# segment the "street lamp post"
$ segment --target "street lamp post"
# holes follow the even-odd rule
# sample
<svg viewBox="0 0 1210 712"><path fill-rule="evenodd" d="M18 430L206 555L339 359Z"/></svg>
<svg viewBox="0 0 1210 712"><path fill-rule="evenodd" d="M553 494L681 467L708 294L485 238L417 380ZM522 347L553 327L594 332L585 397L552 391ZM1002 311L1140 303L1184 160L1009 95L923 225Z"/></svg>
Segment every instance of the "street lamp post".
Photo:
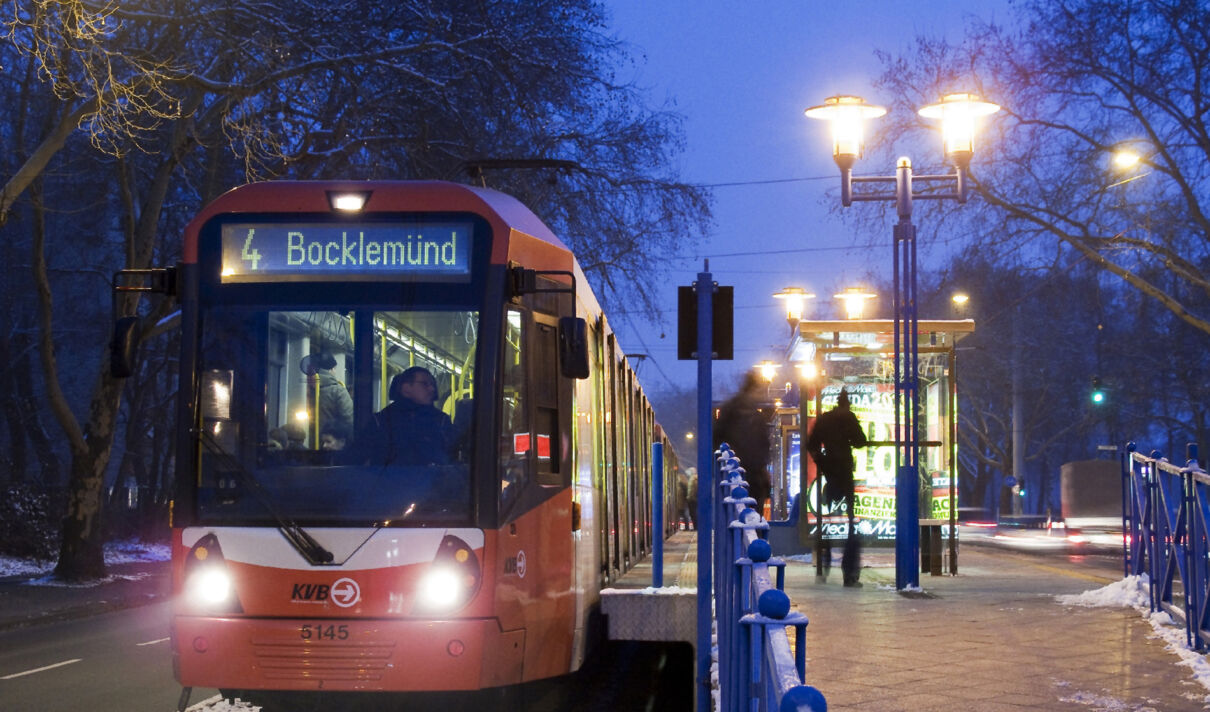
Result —
<svg viewBox="0 0 1210 712"><path fill-rule="evenodd" d="M875 294L866 291L860 287L846 287L844 292L838 293L832 296L843 303L846 318L856 320L863 319L865 311L865 305L867 301L876 298Z"/></svg>
<svg viewBox="0 0 1210 712"><path fill-rule="evenodd" d="M783 301L785 306L786 318L792 332L802 319L805 310L806 300L815 298L816 294L807 292L804 288L791 286L771 295L775 298Z"/></svg>
<svg viewBox="0 0 1210 712"><path fill-rule="evenodd" d="M921 117L942 119L945 152L956 168L953 174L913 176L910 158L898 158L895 176L852 176L852 168L863 153L863 121L884 115L886 110L855 96L833 96L805 112L809 118L827 120L832 126L834 160L841 171L841 202L846 208L854 202L882 201L895 202L898 220L893 229L895 430L896 458L896 585L899 590L919 585L919 436L917 419L919 404L916 228L911 220L914 199L953 199L965 204L969 193L968 176L977 117L993 113L1000 108L970 93L944 95L941 101L918 110ZM950 192L915 192L914 183L953 186ZM893 191L877 190L855 194L854 184L893 185Z"/></svg>

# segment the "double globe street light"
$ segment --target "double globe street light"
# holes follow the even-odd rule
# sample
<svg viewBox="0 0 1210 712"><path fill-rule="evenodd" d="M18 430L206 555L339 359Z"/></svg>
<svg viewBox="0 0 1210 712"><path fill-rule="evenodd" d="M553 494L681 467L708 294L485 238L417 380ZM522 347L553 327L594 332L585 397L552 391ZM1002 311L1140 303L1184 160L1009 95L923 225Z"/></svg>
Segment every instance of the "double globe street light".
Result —
<svg viewBox="0 0 1210 712"><path fill-rule="evenodd" d="M967 92L943 95L941 102L923 107L917 113L926 118L941 120L945 153L956 170L952 174L913 176L910 158L898 158L895 176L853 176L851 171L864 150L864 121L886 115L885 107L868 104L861 97L846 95L829 97L824 104L806 109L806 117L828 121L832 128L833 157L841 173L841 201L846 208L854 202L894 201L899 219L893 230L895 392L896 492L896 585L899 590L919 586L919 436L917 423L919 400L915 227L911 220L914 199L953 199L965 204L969 194L969 165L974 152L974 138L978 118L995 113L1000 107ZM855 184L893 185L894 191L854 192ZM949 191L928 190L917 193L914 182L929 187L950 187Z"/></svg>

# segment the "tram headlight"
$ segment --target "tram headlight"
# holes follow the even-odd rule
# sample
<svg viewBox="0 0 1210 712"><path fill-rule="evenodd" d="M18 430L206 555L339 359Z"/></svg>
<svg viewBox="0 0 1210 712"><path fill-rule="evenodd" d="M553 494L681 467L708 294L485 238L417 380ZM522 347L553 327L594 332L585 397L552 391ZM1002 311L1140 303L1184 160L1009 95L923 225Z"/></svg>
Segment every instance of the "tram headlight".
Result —
<svg viewBox="0 0 1210 712"><path fill-rule="evenodd" d="M188 581L188 594L191 600L198 604L209 607L219 605L228 601L231 595L231 580L229 574L217 566L211 565L195 571Z"/></svg>
<svg viewBox="0 0 1210 712"><path fill-rule="evenodd" d="M417 593L421 604L426 608L434 610L447 610L455 607L465 599L465 587L461 577L451 567L435 565L425 575L421 581L419 589Z"/></svg>
<svg viewBox="0 0 1210 712"><path fill-rule="evenodd" d="M184 564L183 587L181 594L190 606L209 613L241 613L243 609L236 594L234 583L221 550L217 537L212 533L203 537L190 549Z"/></svg>
<svg viewBox="0 0 1210 712"><path fill-rule="evenodd" d="M481 576L479 561L472 548L460 538L447 534L441 542L434 558L428 569L421 577L415 590L416 612L422 614L447 613L468 604L480 588Z"/></svg>

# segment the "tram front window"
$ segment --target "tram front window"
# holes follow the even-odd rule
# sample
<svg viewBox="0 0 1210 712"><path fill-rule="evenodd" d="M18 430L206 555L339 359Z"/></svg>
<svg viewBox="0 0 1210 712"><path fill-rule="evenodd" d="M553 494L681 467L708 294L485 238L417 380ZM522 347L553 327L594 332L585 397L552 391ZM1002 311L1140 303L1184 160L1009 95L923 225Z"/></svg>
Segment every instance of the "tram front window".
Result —
<svg viewBox="0 0 1210 712"><path fill-rule="evenodd" d="M198 402L201 471L198 481L198 514L203 522L219 524L269 524L284 518L303 524L333 526L384 523L411 525L468 523L471 502L470 451L478 313L471 311L274 311L224 307L203 313Z"/></svg>

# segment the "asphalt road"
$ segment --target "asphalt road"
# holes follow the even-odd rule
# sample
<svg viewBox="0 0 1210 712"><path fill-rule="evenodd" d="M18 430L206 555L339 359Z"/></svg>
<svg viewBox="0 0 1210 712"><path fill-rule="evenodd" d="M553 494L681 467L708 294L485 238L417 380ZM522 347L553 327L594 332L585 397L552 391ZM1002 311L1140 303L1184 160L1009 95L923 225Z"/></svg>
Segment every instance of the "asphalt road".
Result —
<svg viewBox="0 0 1210 712"><path fill-rule="evenodd" d="M164 602L73 620L22 628L0 633L0 710L7 712L171 712L177 709L181 689L173 678L168 638L168 603ZM194 703L216 694L214 690L195 690L191 698Z"/></svg>
<svg viewBox="0 0 1210 712"><path fill-rule="evenodd" d="M67 621L25 627L0 633L0 712L172 712L177 710L181 689L173 679L168 637L169 603L163 602ZM397 709L441 709L452 712L526 708L538 712L597 712L627 710L687 708L692 686L691 652L687 647L673 654L645 645L619 643L607 647L583 672L552 684L537 684L506 691L511 697L503 699L440 695L414 697L407 701L379 699L356 706L347 698L310 699L310 706L329 712L348 708ZM195 710L211 707L202 703L218 694L215 689L193 689L188 704Z"/></svg>

